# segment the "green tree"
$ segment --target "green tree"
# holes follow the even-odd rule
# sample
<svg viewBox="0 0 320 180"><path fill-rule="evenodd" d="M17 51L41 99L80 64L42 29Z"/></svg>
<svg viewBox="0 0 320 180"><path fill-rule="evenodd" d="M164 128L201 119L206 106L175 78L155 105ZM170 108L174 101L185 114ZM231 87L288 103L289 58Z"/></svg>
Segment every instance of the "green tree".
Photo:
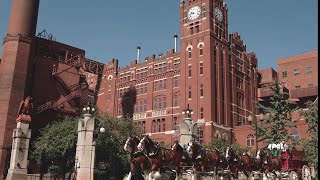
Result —
<svg viewBox="0 0 320 180"><path fill-rule="evenodd" d="M318 163L318 103L307 102L307 108L306 110L302 110L301 109L300 114L305 117L308 127L307 131L310 135L309 138L305 138L301 140L301 145L302 143L303 150L310 164L317 165Z"/></svg>
<svg viewBox="0 0 320 180"><path fill-rule="evenodd" d="M77 139L77 133L78 119L68 117L63 120L54 122L41 130L40 134L33 143L34 151L31 152L31 159L42 165L46 165L45 169L52 173L57 173L60 175L65 175L65 173L70 172L74 167L75 163L75 159ZM95 122L94 140L96 144L96 174L104 174L109 173L107 168L116 165L111 163L115 162L120 176L128 173L130 164L130 155L122 149L128 136L131 134L137 135L137 131L131 119L125 118L118 119L110 117L106 114L100 116L98 111L94 112ZM102 127L106 128L103 134L98 130Z"/></svg>
<svg viewBox="0 0 320 180"><path fill-rule="evenodd" d="M67 117L61 121L57 121L50 124L44 128L40 132L40 136L36 138L36 139L33 143L34 151L31 152L31 158L40 164L44 168L48 170L49 172L57 174L62 175L72 170L74 166L75 160L74 155L75 157L77 138L77 130L76 126L77 124L77 120L73 118Z"/></svg>
<svg viewBox="0 0 320 180"><path fill-rule="evenodd" d="M295 121L291 117L291 113L296 110L294 103L288 100L288 93L282 92L280 82L275 82L271 88L273 96L269 100L270 103L267 107L259 103L258 106L265 118L260 120L260 123L257 124L257 137L259 137L258 142L263 141L266 145L274 143L278 144L282 142L292 142L289 144L289 148L293 148L296 143L296 139L288 133L288 128L295 127Z"/></svg>
<svg viewBox="0 0 320 180"><path fill-rule="evenodd" d="M96 173L103 175L109 172L103 168L99 168L99 164L103 164L107 167L111 167L116 166L118 170L118 175L122 176L126 174L130 171L130 154L124 151L123 147L127 138L128 138L130 134L134 135L138 135L137 129L130 118L121 118L119 119L110 117L106 113L102 117L98 117L96 121L96 126L99 127L95 129L96 152L96 164L98 164L98 168L96 169ZM104 133L99 132L100 127L106 128Z"/></svg>

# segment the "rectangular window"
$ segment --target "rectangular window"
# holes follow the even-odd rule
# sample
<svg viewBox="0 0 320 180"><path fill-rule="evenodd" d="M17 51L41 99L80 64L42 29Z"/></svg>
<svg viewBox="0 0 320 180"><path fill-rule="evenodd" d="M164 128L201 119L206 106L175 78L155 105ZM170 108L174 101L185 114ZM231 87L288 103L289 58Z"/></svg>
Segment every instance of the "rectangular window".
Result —
<svg viewBox="0 0 320 180"><path fill-rule="evenodd" d="M312 84L308 84L308 86L309 88L313 87L313 84L311 83Z"/></svg>
<svg viewBox="0 0 320 180"><path fill-rule="evenodd" d="M312 67L307 67L306 69L306 73L312 73Z"/></svg>
<svg viewBox="0 0 320 180"><path fill-rule="evenodd" d="M191 35L194 34L194 30L192 26L190 29L190 33Z"/></svg>
<svg viewBox="0 0 320 180"><path fill-rule="evenodd" d="M173 102L174 106L174 107L178 106L178 95L174 95L173 100L174 104Z"/></svg>
<svg viewBox="0 0 320 180"><path fill-rule="evenodd" d="M195 26L195 29L196 33L199 33L199 26Z"/></svg>
<svg viewBox="0 0 320 180"><path fill-rule="evenodd" d="M191 77L191 65L189 65L188 68L188 77Z"/></svg>
<svg viewBox="0 0 320 180"><path fill-rule="evenodd" d="M164 133L166 129L165 126L165 119L162 119L162 130Z"/></svg>
<svg viewBox="0 0 320 180"><path fill-rule="evenodd" d="M300 74L300 70L298 69L296 69L293 71L294 75L299 75Z"/></svg>
<svg viewBox="0 0 320 180"><path fill-rule="evenodd" d="M287 71L283 71L282 73L282 77L287 77Z"/></svg>
<svg viewBox="0 0 320 180"><path fill-rule="evenodd" d="M189 86L188 93L188 98L191 99L191 86Z"/></svg>
<svg viewBox="0 0 320 180"><path fill-rule="evenodd" d="M180 77L176 76L174 78L174 87L178 87L179 85L179 78Z"/></svg>
<svg viewBox="0 0 320 180"><path fill-rule="evenodd" d="M163 82L163 89L166 89L166 79L164 79Z"/></svg>
<svg viewBox="0 0 320 180"><path fill-rule="evenodd" d="M298 89L302 86L298 85L294 87L296 88L297 89Z"/></svg>
<svg viewBox="0 0 320 180"><path fill-rule="evenodd" d="M200 66L200 75L204 74L203 73L203 63L201 61Z"/></svg>

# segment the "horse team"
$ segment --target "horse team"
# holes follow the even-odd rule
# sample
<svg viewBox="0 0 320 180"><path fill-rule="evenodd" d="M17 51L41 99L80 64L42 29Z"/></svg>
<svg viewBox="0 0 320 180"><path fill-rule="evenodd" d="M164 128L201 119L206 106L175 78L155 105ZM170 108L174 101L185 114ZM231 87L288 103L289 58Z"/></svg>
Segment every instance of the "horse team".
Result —
<svg viewBox="0 0 320 180"><path fill-rule="evenodd" d="M281 172L281 170L283 159L279 156L275 157L269 156L267 152L268 150L264 148L257 151L256 157L253 157L245 153L238 155L231 147L227 147L225 152L220 152L217 150L212 150L204 148L199 143L194 140L188 143L186 148L181 147L177 141L174 142L170 149L162 148L159 144L154 142L149 136L145 135L140 139L134 136L129 136L124 146L124 150L130 152L131 158L130 172L127 179L131 179L133 175L137 176L138 171L140 174L140 178L142 178L141 173L143 173L147 165L150 171L148 178L149 180L160 177L160 168L167 167L175 171L176 174L175 179L180 179L181 174L181 170L185 170L191 167L192 169L192 179L196 179L196 173L204 174L207 172L212 172L216 177L219 172L226 172L229 179L238 179L239 172L243 172L248 179L251 176L253 171L262 173L264 177L268 177L269 172L274 173L275 176L280 176L274 172Z"/></svg>

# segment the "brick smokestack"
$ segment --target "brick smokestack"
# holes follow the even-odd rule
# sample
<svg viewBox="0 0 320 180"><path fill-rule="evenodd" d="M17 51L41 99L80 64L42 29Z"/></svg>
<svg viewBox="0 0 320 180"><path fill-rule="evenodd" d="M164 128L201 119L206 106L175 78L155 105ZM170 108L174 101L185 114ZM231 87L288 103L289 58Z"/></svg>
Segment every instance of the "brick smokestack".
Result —
<svg viewBox="0 0 320 180"><path fill-rule="evenodd" d="M7 34L14 36L20 34L24 37L31 37L35 35L36 29L37 20L39 5L39 0L13 0L10 17Z"/></svg>
<svg viewBox="0 0 320 180"><path fill-rule="evenodd" d="M0 65L0 133L0 175L2 175L4 170L5 162L10 160L10 155L12 140L12 134L13 130L16 126L16 120L18 113L20 103L26 96L31 95L30 89L31 79L31 61L34 57L31 53L32 46L35 36L39 4L39 0L12 0L12 5L8 28L7 36L3 39L2 57Z"/></svg>

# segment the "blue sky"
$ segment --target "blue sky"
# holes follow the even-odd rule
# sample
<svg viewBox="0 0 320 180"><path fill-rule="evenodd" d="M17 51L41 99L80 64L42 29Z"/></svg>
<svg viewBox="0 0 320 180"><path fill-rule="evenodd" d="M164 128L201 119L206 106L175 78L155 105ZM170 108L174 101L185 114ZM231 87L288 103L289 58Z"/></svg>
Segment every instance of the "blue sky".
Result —
<svg viewBox="0 0 320 180"><path fill-rule="evenodd" d="M85 50L87 58L97 60L103 63L113 58L119 59L120 66L124 66L136 58L136 48L138 44L141 46L141 59L152 54L165 53L174 46L173 34L179 32L179 0L141 0L137 1L101 0L92 1L80 0L41 0L37 28L37 32L41 32L44 29L55 36L56 40ZM238 32L247 45L247 51L253 51L257 54L259 68L274 67L276 70L276 60L280 58L298 54L318 48L318 0L267 0L262 1L252 0L225 0L228 6L229 12L229 33ZM6 33L9 17L11 5L11 0L0 0L0 37L4 37ZM2 43L0 43L0 47L2 50Z"/></svg>

